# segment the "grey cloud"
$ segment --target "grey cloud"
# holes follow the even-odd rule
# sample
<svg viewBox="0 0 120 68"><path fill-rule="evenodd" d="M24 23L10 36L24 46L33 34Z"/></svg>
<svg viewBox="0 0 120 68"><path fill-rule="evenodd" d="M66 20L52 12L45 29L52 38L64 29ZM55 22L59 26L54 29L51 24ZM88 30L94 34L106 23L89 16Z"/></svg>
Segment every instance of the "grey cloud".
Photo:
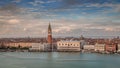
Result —
<svg viewBox="0 0 120 68"><path fill-rule="evenodd" d="M7 26L7 24L1 21L0 22L0 31L4 29L2 29L6 24Z"/></svg>
<svg viewBox="0 0 120 68"><path fill-rule="evenodd" d="M112 27L116 26L120 26L120 22L109 21L99 22L101 21L97 22L93 22L93 25L100 26L114 26Z"/></svg>
<svg viewBox="0 0 120 68"><path fill-rule="evenodd" d="M83 3L79 1L81 0L63 0L63 3L70 6L70 5L74 5L81 4Z"/></svg>
<svg viewBox="0 0 120 68"><path fill-rule="evenodd" d="M100 0L60 0L62 1L62 5L60 5L64 8L72 7L77 6L82 6L86 7L83 5L87 5L85 4L89 5L90 3L94 4L97 3L101 3L102 5L102 1Z"/></svg>
<svg viewBox="0 0 120 68"><path fill-rule="evenodd" d="M23 0L14 0L11 2L15 3L19 3Z"/></svg>
<svg viewBox="0 0 120 68"><path fill-rule="evenodd" d="M68 5L73 5L82 4L86 4L84 3L89 4L90 3L94 4L98 3L102 4L107 3L117 3L117 1L111 0L104 0L106 1L100 0L62 0L63 2L64 3Z"/></svg>
<svg viewBox="0 0 120 68"><path fill-rule="evenodd" d="M34 6L43 6L40 4L44 4L53 3L57 1L60 1L58 0L52 0L48 1L40 0L35 0L31 2L28 3Z"/></svg>
<svg viewBox="0 0 120 68"><path fill-rule="evenodd" d="M3 34L8 34L10 29L13 30L15 29L12 27L16 26L8 23L9 22L4 21L0 21L0 36L1 34L5 35Z"/></svg>
<svg viewBox="0 0 120 68"><path fill-rule="evenodd" d="M12 15L19 14L21 12L20 7L19 8L16 4L10 3L8 4L7 4L3 6L0 7L0 13L4 15L9 14L7 15Z"/></svg>

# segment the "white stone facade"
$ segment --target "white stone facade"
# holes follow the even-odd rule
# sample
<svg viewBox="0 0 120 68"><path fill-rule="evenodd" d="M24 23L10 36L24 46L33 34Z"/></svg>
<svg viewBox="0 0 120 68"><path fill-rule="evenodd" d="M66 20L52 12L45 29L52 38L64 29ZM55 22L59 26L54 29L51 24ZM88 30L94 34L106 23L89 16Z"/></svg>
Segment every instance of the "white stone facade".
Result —
<svg viewBox="0 0 120 68"><path fill-rule="evenodd" d="M84 45L83 49L84 47L84 50L94 50L95 46L93 45Z"/></svg>
<svg viewBox="0 0 120 68"><path fill-rule="evenodd" d="M20 47L18 46L23 47L31 47L31 43L23 42L13 42L9 43L4 43L5 46L16 47Z"/></svg>
<svg viewBox="0 0 120 68"><path fill-rule="evenodd" d="M38 43L31 43L31 48L28 50L35 51L44 51L44 44Z"/></svg>
<svg viewBox="0 0 120 68"><path fill-rule="evenodd" d="M120 44L118 44L118 52L120 52Z"/></svg>
<svg viewBox="0 0 120 68"><path fill-rule="evenodd" d="M57 51L80 51L80 41L58 41L57 44Z"/></svg>
<svg viewBox="0 0 120 68"><path fill-rule="evenodd" d="M95 51L104 52L105 50L105 44L95 44Z"/></svg>

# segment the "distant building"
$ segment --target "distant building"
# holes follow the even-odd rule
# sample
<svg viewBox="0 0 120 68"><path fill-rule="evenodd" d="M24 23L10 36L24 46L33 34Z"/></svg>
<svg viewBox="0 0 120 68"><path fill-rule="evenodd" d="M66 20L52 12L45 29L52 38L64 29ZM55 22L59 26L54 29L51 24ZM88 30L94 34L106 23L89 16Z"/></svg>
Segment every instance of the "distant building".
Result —
<svg viewBox="0 0 120 68"><path fill-rule="evenodd" d="M57 51L80 51L80 41L58 41L57 44Z"/></svg>
<svg viewBox="0 0 120 68"><path fill-rule="evenodd" d="M105 50L105 44L100 44L96 43L95 46L94 50L97 52L104 52Z"/></svg>
<svg viewBox="0 0 120 68"><path fill-rule="evenodd" d="M118 46L118 51L116 52L120 52L120 44L116 45Z"/></svg>
<svg viewBox="0 0 120 68"><path fill-rule="evenodd" d="M108 52L112 52L112 53L117 51L117 44L113 43L106 43L105 47L105 51Z"/></svg>
<svg viewBox="0 0 120 68"><path fill-rule="evenodd" d="M86 44L85 41L85 37L84 39L83 35L81 35L80 40L81 49L83 49L85 44Z"/></svg>
<svg viewBox="0 0 120 68"><path fill-rule="evenodd" d="M95 46L93 45L84 45L83 49L86 50L90 51L94 51Z"/></svg>
<svg viewBox="0 0 120 68"><path fill-rule="evenodd" d="M8 43L4 43L5 46L14 47L31 47L31 43L23 42L10 42Z"/></svg>
<svg viewBox="0 0 120 68"><path fill-rule="evenodd" d="M38 43L31 43L31 48L28 49L31 51L44 51L44 44Z"/></svg>
<svg viewBox="0 0 120 68"><path fill-rule="evenodd" d="M47 52L53 51L49 48L51 48L50 44L46 43L44 43L44 51L49 51Z"/></svg>

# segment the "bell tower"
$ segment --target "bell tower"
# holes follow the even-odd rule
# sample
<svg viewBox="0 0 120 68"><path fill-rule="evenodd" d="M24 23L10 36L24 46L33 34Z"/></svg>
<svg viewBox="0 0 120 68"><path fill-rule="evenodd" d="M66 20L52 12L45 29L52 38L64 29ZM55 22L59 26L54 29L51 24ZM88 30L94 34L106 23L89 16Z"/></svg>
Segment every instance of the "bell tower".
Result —
<svg viewBox="0 0 120 68"><path fill-rule="evenodd" d="M48 33L47 42L50 46L50 51L52 48L52 31L50 23L49 22L48 29Z"/></svg>

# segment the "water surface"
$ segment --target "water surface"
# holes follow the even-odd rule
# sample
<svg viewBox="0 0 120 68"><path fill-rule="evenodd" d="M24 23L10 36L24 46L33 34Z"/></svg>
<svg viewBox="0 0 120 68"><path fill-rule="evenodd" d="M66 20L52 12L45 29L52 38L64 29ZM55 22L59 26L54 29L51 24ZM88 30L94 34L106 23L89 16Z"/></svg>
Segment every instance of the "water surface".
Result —
<svg viewBox="0 0 120 68"><path fill-rule="evenodd" d="M72 53L58 52L30 52L32 53L28 52L2 52L4 53L0 53L0 68L120 68L120 55L115 54L111 55L103 54L86 54L78 53L70 52Z"/></svg>

